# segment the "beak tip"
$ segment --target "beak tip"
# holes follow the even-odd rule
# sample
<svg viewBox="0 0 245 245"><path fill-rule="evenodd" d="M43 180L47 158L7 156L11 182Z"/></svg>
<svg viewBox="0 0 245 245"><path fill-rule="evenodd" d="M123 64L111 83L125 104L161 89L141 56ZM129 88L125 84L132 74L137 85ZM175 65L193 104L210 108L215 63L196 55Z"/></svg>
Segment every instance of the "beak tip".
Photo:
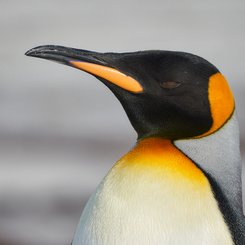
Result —
<svg viewBox="0 0 245 245"><path fill-rule="evenodd" d="M25 54L26 56L39 57L39 55L48 51L50 51L50 47L53 47L50 45L44 45L42 46L38 46L31 49L25 52Z"/></svg>
<svg viewBox="0 0 245 245"><path fill-rule="evenodd" d="M35 57L35 54L37 54L37 49L35 48L33 48L25 52L26 57L27 56L31 56Z"/></svg>
<svg viewBox="0 0 245 245"><path fill-rule="evenodd" d="M31 49L27 51L25 53L26 56L31 56L32 50Z"/></svg>

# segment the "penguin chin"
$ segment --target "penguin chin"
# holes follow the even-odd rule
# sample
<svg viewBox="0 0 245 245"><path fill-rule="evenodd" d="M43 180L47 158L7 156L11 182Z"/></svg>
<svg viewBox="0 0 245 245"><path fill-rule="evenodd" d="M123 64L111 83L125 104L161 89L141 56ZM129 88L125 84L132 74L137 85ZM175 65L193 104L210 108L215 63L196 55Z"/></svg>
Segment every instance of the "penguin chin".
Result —
<svg viewBox="0 0 245 245"><path fill-rule="evenodd" d="M152 137L156 137L171 140L175 140L195 138L198 137L208 131L209 127L206 126L208 125L203 125L199 123L194 121L191 123L186 124L184 118L181 122L181 117L180 120L181 123L174 123L174 120L170 120L168 119L160 121L161 122L155 121L148 121L150 120L148 119L152 117L144 118L143 117L141 113L142 118L140 119L135 119L135 115L133 115L129 113L127 113L130 121L132 125L136 131L138 135L138 139L148 138ZM187 125L192 125L192 127L188 127Z"/></svg>

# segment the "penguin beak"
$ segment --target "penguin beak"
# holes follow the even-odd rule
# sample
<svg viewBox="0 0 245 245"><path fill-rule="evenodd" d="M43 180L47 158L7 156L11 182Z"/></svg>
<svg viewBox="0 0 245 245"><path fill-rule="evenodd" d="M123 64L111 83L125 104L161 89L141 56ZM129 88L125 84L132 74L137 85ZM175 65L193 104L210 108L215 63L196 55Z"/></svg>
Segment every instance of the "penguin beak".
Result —
<svg viewBox="0 0 245 245"><path fill-rule="evenodd" d="M123 89L133 93L139 93L143 92L143 88L140 83L130 76L113 67L113 59L110 59L110 61L106 61L105 54L91 51L84 50L52 45L47 45L34 48L24 53L28 56L36 57L51 60L60 63L82 70L91 74L95 76L103 79Z"/></svg>

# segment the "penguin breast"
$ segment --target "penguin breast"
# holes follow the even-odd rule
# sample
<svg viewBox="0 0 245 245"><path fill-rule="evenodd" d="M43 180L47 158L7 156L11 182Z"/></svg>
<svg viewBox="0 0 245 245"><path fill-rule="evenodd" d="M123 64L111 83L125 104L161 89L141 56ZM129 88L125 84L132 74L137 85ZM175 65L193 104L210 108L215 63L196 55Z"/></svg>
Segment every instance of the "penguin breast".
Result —
<svg viewBox="0 0 245 245"><path fill-rule="evenodd" d="M140 141L132 151L119 160L102 182L96 191L91 197L84 211L79 225L76 232L73 245L83 244L90 245L135 244L156 244L173 245L177 244L200 245L233 245L232 238L214 197L209 183L207 179L200 169L187 157L182 153L169 141L156 138L151 138Z"/></svg>

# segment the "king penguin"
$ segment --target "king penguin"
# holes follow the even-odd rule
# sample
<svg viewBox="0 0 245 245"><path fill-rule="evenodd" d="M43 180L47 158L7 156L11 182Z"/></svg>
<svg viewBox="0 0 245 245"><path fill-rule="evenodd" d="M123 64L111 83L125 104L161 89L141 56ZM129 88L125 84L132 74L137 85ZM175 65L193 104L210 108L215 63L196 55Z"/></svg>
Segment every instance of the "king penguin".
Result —
<svg viewBox="0 0 245 245"><path fill-rule="evenodd" d="M103 82L118 98L138 136L135 146L115 164L92 195L84 209L73 240L72 245L245 245L245 220L242 209L241 172L241 160L239 146L239 131L236 116L234 98L226 80L216 67L201 57L189 53L172 51L144 51L128 53L102 53L59 46L48 45L37 47L28 51L26 55L55 61L84 71L93 75Z"/></svg>

